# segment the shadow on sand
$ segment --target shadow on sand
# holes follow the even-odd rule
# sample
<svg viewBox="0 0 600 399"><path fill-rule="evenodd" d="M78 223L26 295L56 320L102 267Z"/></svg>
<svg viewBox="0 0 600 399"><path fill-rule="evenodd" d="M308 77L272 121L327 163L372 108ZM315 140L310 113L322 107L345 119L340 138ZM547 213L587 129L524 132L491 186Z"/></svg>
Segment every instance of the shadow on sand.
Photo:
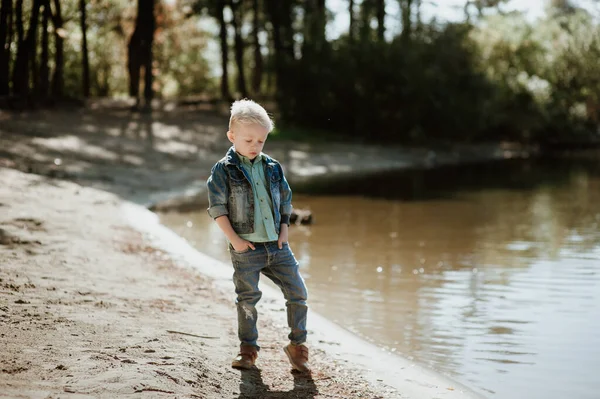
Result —
<svg viewBox="0 0 600 399"><path fill-rule="evenodd" d="M253 369L249 370L241 370L240 392L239 399L291 399L313 399L319 392L310 374L306 374L295 372L292 373L294 380L294 388L289 391L271 391L269 387L263 381L260 369Z"/></svg>

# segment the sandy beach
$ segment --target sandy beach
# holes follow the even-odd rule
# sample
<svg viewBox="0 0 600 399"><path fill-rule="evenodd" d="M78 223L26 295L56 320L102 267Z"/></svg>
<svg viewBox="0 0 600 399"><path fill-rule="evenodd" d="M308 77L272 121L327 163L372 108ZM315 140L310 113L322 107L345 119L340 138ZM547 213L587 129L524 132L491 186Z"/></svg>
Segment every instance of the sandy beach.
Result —
<svg viewBox="0 0 600 399"><path fill-rule="evenodd" d="M395 356L393 361L373 349L351 340L331 339L333 326L315 316L311 357L313 376L293 374L281 349L285 342L284 302L271 293L264 297L259 324L263 346L256 371L240 372L229 367L237 345L234 294L227 280L228 269L219 263L201 256L185 259L152 227L143 227L140 221L147 205L178 195L187 204L202 195L202 185L214 161L221 157L227 145L222 127L224 118L204 110L182 110L151 115L132 115L123 107L0 115L0 348L0 398L107 397L262 398L479 398L466 388ZM323 152L307 157L312 151L285 143L274 143L272 152L283 156L296 179L311 170L315 173L349 173L348 148L338 149L340 156L328 156ZM423 150L410 150L405 157L386 157L380 168L398 167L428 153ZM368 350L373 350L371 362L394 372L379 377L364 359ZM457 161L456 153L435 156L439 160ZM490 149L498 158L506 155L503 149Z"/></svg>
<svg viewBox="0 0 600 399"><path fill-rule="evenodd" d="M120 200L113 195L75 184L5 169L0 171L2 197L0 296L0 334L2 338L0 396L12 398L57 397L66 393L71 397L181 397L214 398L237 397L371 397L385 397L385 389L370 386L357 375L328 361L325 353L313 351L314 375L310 378L292 374L281 350L284 326L271 324L268 316L261 318L261 332L266 345L261 353L262 372L241 373L228 367L237 345L234 309L230 294L212 288L211 281L194 271L175 264L165 252L148 245L143 236L123 222L119 210Z"/></svg>

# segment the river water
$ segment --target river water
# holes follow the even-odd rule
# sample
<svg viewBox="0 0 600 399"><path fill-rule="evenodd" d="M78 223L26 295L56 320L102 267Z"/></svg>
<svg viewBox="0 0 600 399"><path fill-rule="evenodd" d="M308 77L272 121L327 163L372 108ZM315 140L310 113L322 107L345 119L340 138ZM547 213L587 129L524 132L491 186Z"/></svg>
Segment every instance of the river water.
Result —
<svg viewBox="0 0 600 399"><path fill-rule="evenodd" d="M312 226L291 226L290 242L309 288L311 307L340 325L381 346L444 373L491 398L596 399L600 397L600 173L600 162L556 160L509 160L480 165L446 167L425 171L405 171L302 188L306 193L294 193L294 207L312 210L315 221ZM161 221L205 253L229 263L225 238L203 209L197 212L161 214Z"/></svg>

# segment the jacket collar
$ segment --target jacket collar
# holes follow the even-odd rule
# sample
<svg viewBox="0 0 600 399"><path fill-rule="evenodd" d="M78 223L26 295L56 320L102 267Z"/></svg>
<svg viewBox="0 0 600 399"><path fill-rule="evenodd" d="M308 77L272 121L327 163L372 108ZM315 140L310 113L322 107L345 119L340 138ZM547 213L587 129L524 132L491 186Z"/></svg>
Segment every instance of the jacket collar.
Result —
<svg viewBox="0 0 600 399"><path fill-rule="evenodd" d="M231 146L227 152L225 156L224 161L225 165L229 165L240 166L240 161L236 154L236 153L233 146Z"/></svg>

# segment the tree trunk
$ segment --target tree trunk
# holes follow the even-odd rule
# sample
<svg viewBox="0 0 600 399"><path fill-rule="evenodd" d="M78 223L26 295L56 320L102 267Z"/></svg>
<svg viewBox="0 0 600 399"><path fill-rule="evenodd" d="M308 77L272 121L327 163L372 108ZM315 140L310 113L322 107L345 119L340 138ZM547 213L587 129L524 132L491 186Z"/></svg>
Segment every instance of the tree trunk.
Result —
<svg viewBox="0 0 600 399"><path fill-rule="evenodd" d="M306 57L312 60L316 57L318 57L324 46L325 40L325 23L326 19L325 10L325 0L305 0L304 15L304 28L303 57Z"/></svg>
<svg viewBox="0 0 600 399"><path fill-rule="evenodd" d="M34 0L32 12L27 37L29 43L27 46L29 50L29 75L30 83L32 88L31 93L36 99L39 95L39 72L37 64L38 60L37 49L38 51L38 28L40 20L40 9L43 3L43 0Z"/></svg>
<svg viewBox="0 0 600 399"><path fill-rule="evenodd" d="M413 0L400 0L401 15L402 21L402 28L401 37L403 40L407 40L410 38L412 31L412 6Z"/></svg>
<svg viewBox="0 0 600 399"><path fill-rule="evenodd" d="M266 0L267 8L268 9L272 27L273 55L275 70L275 81L278 86L280 77L282 71L282 67L284 55L283 47L283 43L281 31L281 21L279 13L277 0Z"/></svg>
<svg viewBox="0 0 600 399"><path fill-rule="evenodd" d="M42 21L42 29L41 52L41 59L39 71L39 94L42 99L47 99L49 92L49 37L48 31L49 19L51 18L51 14L49 0L44 0L43 5L44 9Z"/></svg>
<svg viewBox="0 0 600 399"><path fill-rule="evenodd" d="M254 45L254 65L252 77L252 89L253 95L259 95L261 90L261 86L263 75L263 60L261 50L261 46L259 40L259 34L260 24L259 17L260 13L259 0L253 0L253 28L252 32Z"/></svg>
<svg viewBox="0 0 600 399"><path fill-rule="evenodd" d="M275 81L276 75L274 67L275 63L273 55L272 55L274 50L272 44L273 41L270 38L269 43L269 49L270 55L267 57L266 62L268 66L266 76L266 91L269 95L273 95L275 92Z"/></svg>
<svg viewBox="0 0 600 399"><path fill-rule="evenodd" d="M354 41L355 33L355 25L354 4L354 0L349 0L349 6L348 10L349 16L349 30L348 32L349 40L351 43Z"/></svg>
<svg viewBox="0 0 600 399"><path fill-rule="evenodd" d="M100 97L105 97L109 95L110 91L110 85L109 80L111 73L111 66L108 62L104 62L100 65L97 77L97 95Z"/></svg>
<svg viewBox="0 0 600 399"><path fill-rule="evenodd" d="M140 33L137 24L128 44L128 61L129 83L129 95L134 98L136 102L136 108L139 104L140 66L140 40Z"/></svg>
<svg viewBox="0 0 600 399"><path fill-rule="evenodd" d="M302 57L307 59L311 57L310 52L310 48L314 46L314 42L313 33L314 27L313 23L314 21L315 7L314 0L305 0L303 10L303 23L302 21L303 30L302 34L303 38L302 45Z"/></svg>
<svg viewBox="0 0 600 399"><path fill-rule="evenodd" d="M471 10L471 6L475 6L475 4L474 0L467 0L463 8L463 10L465 18L466 23L470 24L472 18L470 8Z"/></svg>
<svg viewBox="0 0 600 399"><path fill-rule="evenodd" d="M238 71L237 82L237 88L242 98L248 97L244 68L244 62L243 58L244 50L244 42L241 33L241 26L243 22L243 12L241 8L241 0L230 0L230 7L232 11L232 18L231 22L234 29L234 52Z"/></svg>
<svg viewBox="0 0 600 399"><path fill-rule="evenodd" d="M227 37L227 28L224 17L225 0L218 0L217 18L219 23L220 31L221 60L222 66L221 85L220 83L221 93L221 98L226 101L231 101L232 97L229 91L229 77L228 73L229 53L229 49Z"/></svg>
<svg viewBox="0 0 600 399"><path fill-rule="evenodd" d="M82 35L82 82L83 86L82 88L84 97L87 98L90 96L90 73L88 53L87 36L86 9L86 0L80 0L80 27Z"/></svg>
<svg viewBox="0 0 600 399"><path fill-rule="evenodd" d="M54 27L55 53L55 66L52 78L52 90L51 88L52 95L55 99L59 99L63 97L64 81L64 36L63 21L60 3L60 0L54 0L54 12L52 15L52 19Z"/></svg>
<svg viewBox="0 0 600 399"><path fill-rule="evenodd" d="M286 80L295 78L285 73L288 66L294 58L294 53L293 30L291 24L292 19L290 2L277 0L265 0L266 7L272 27L272 34L276 91L276 98L285 92Z"/></svg>
<svg viewBox="0 0 600 399"><path fill-rule="evenodd" d="M423 27L422 20L422 7L421 9L422 4L422 0L415 0L415 20L416 30L417 32L421 32Z"/></svg>
<svg viewBox="0 0 600 399"><path fill-rule="evenodd" d="M16 21L17 39L17 43L19 43L24 40L24 29L22 21L23 17L23 0L16 0L16 6L15 10L16 16Z"/></svg>
<svg viewBox="0 0 600 399"><path fill-rule="evenodd" d="M13 68L12 83L13 94L17 96L21 94L23 90L22 83L24 79L22 75L27 73L23 69L23 63L27 64L26 56L24 53L24 40L23 13L23 0L17 0L15 9L16 19L15 23L17 32L17 55L15 60L15 64Z"/></svg>
<svg viewBox="0 0 600 399"><path fill-rule="evenodd" d="M39 18L39 11L41 0L35 0L32 8L27 36L23 39L22 8L23 0L17 0L17 30L20 39L18 43L17 56L13 73L13 90L15 95L25 97L29 96L29 74L31 65L35 64L31 58L35 58L35 43L36 45L35 35Z"/></svg>
<svg viewBox="0 0 600 399"><path fill-rule="evenodd" d="M377 0L376 5L376 12L377 20L378 24L377 35L379 41L382 42L384 41L385 27L385 0Z"/></svg>
<svg viewBox="0 0 600 399"><path fill-rule="evenodd" d="M150 111L153 94L152 84L153 82L152 67L153 59L152 48L155 26L154 8L155 0L138 0L138 7L135 28L128 45L128 68L130 80L130 87L129 94L136 99L136 107L140 104L139 91L140 78L142 67L144 70L144 91L145 107Z"/></svg>
<svg viewBox="0 0 600 399"><path fill-rule="evenodd" d="M375 0L363 0L361 4L360 11L360 21L359 36L361 41L370 40L372 39L372 35L371 22L373 15L373 10L374 6L373 1Z"/></svg>
<svg viewBox="0 0 600 399"><path fill-rule="evenodd" d="M12 38L12 30L9 28L12 17L12 0L2 0L0 12L0 96L5 96L9 95L9 84L10 78L9 74L10 68L10 49Z"/></svg>
<svg viewBox="0 0 600 399"><path fill-rule="evenodd" d="M144 97L146 102L146 106L150 106L154 95L153 88L153 53L152 49L155 29L156 21L155 23L154 9L156 0L147 1L147 0L145 10L143 23L145 28L143 38L142 40L145 54L144 73L145 80L144 85Z"/></svg>
<svg viewBox="0 0 600 399"><path fill-rule="evenodd" d="M324 47L326 39L326 7L325 0L317 0L317 4L315 26L315 33L318 45L318 50L322 51Z"/></svg>
<svg viewBox="0 0 600 399"><path fill-rule="evenodd" d="M295 40L294 39L293 19L292 12L293 5L291 1L278 1L278 10L280 21L280 28L282 43L282 49L285 55L285 63L289 62L295 58L294 51Z"/></svg>

